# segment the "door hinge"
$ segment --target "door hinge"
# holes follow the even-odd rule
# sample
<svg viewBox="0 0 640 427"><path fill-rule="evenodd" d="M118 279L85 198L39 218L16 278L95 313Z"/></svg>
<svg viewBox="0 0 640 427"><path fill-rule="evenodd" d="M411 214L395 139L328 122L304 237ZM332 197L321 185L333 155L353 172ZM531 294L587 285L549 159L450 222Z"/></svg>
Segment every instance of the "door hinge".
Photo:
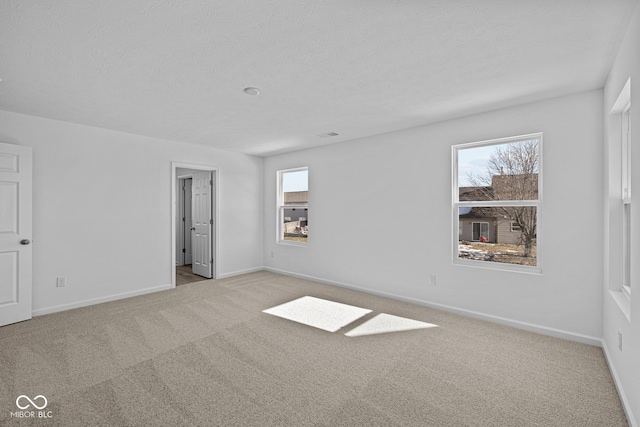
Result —
<svg viewBox="0 0 640 427"><path fill-rule="evenodd" d="M183 248L182 251L184 254L186 252L185 248Z"/></svg>
<svg viewBox="0 0 640 427"><path fill-rule="evenodd" d="M213 224L213 220L211 218L210 220L210 224Z"/></svg>
<svg viewBox="0 0 640 427"><path fill-rule="evenodd" d="M182 221L185 222L185 217L184 218L183 216Z"/></svg>
<svg viewBox="0 0 640 427"><path fill-rule="evenodd" d="M213 185L213 183L211 179L210 181L210 185Z"/></svg>

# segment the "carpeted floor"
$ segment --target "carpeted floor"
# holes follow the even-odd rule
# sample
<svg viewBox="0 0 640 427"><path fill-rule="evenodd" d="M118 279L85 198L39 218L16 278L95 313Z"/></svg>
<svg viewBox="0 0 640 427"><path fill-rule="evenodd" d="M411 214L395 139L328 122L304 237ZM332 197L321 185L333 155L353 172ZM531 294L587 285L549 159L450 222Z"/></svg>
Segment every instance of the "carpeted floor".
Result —
<svg viewBox="0 0 640 427"><path fill-rule="evenodd" d="M627 426L626 420L601 349L353 291L264 272L217 280L206 280L159 293L38 317L33 320L0 328L0 425L95 426L566 426ZM306 295L373 310L353 324L332 333L261 312L266 309ZM355 337L343 335L380 312L439 325L428 329ZM42 394L49 402L43 412L51 418L37 420L12 418L20 394L32 398Z"/></svg>

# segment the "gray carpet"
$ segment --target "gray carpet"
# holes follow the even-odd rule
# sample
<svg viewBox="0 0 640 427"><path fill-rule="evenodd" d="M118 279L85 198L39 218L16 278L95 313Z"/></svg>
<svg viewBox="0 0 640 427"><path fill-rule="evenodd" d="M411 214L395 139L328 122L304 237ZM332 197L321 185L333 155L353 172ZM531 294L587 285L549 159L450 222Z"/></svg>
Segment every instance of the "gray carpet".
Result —
<svg viewBox="0 0 640 427"><path fill-rule="evenodd" d="M538 426L627 426L626 419L601 349L366 294L264 272L215 281L209 280L181 286L172 290L40 317L33 320L0 328L0 425L95 426ZM261 310L307 295L370 309L374 311L335 334L267 314ZM381 312L440 325L434 328L350 338L343 334ZM38 420L10 418L18 396L46 396L51 418Z"/></svg>

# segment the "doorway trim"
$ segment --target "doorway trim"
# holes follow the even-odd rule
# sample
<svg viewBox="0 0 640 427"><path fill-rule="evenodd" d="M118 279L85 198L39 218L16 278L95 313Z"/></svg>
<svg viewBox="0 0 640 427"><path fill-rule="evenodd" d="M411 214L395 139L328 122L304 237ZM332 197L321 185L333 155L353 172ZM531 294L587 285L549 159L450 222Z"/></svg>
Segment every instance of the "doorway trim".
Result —
<svg viewBox="0 0 640 427"><path fill-rule="evenodd" d="M180 168L211 172L214 184L213 189L214 194L212 200L214 203L214 209L212 210L215 234L212 243L211 253L214 260L212 272L212 279L218 278L218 269L219 261L218 257L219 251L219 197L220 179L219 168L216 166L182 162L172 161L171 164L171 228L171 288L176 288L176 236L177 232L176 225L177 205L178 201L177 192L177 169Z"/></svg>

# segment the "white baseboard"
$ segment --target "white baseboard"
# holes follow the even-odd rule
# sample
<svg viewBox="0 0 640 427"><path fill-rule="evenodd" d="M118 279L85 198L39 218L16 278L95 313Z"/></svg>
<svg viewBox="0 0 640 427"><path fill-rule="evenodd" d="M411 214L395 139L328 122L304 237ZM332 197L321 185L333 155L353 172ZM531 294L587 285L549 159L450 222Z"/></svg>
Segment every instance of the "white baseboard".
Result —
<svg viewBox="0 0 640 427"><path fill-rule="evenodd" d="M620 378L616 370L611 358L611 354L609 350L605 340L603 339L601 343L605 357L607 363L610 371L623 406L627 419L629 423L630 427L638 427L630 407L629 402L627 398L621 383Z"/></svg>
<svg viewBox="0 0 640 427"><path fill-rule="evenodd" d="M231 272L218 275L217 279L223 279L235 276L257 272L265 270L263 266L259 266L261 267L256 267L248 269Z"/></svg>
<svg viewBox="0 0 640 427"><path fill-rule="evenodd" d="M406 297L390 293L372 290L344 283L277 269L265 266L264 270L276 273L349 289L419 305L483 320L537 333L600 347L603 344L600 338L575 333L533 324L523 322L483 313L431 302L414 298Z"/></svg>
<svg viewBox="0 0 640 427"><path fill-rule="evenodd" d="M171 289L171 284L164 285L123 293L97 298L85 300L77 302L55 306L38 309L32 311L33 316L39 316L88 306L137 296Z"/></svg>
<svg viewBox="0 0 640 427"><path fill-rule="evenodd" d="M32 311L32 316L39 316L93 305L127 298L146 294L165 290L172 289L171 283L166 285L142 289L135 291L118 294L97 298L85 300L77 302L50 307L41 308ZM265 270L262 266L223 274L219 275L218 279L221 279Z"/></svg>

